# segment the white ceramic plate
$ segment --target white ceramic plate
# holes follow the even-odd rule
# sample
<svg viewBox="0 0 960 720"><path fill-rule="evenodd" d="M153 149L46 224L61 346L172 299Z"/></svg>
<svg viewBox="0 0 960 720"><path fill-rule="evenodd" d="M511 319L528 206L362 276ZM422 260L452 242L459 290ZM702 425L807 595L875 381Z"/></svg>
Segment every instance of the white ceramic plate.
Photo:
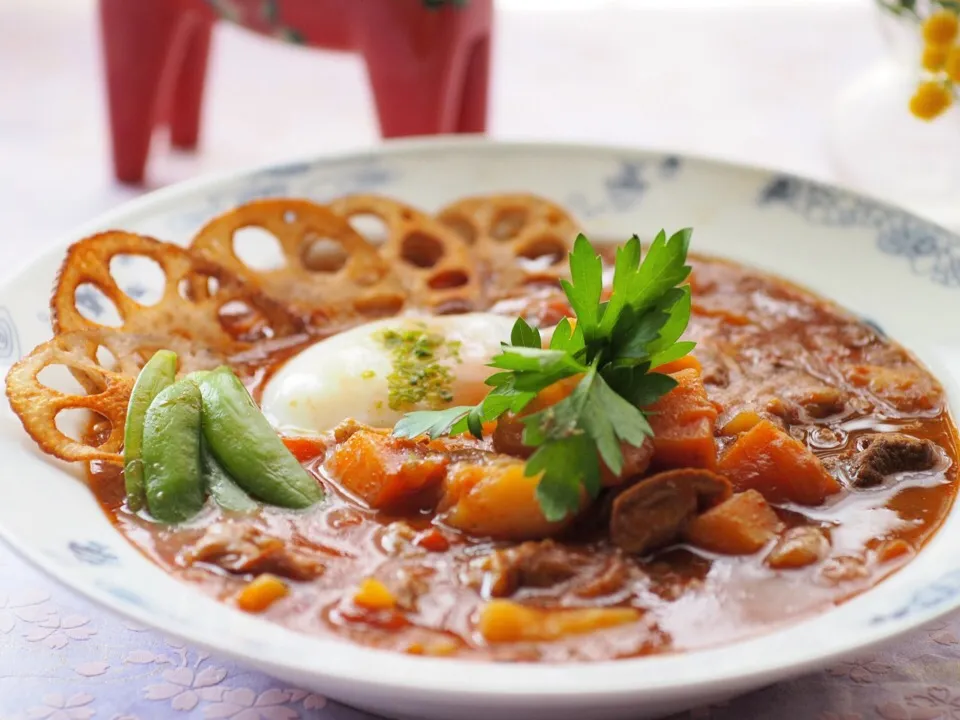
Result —
<svg viewBox="0 0 960 720"><path fill-rule="evenodd" d="M7 366L50 335L47 305L51 284L67 244L96 230L117 227L183 243L210 216L256 196L302 196L321 201L349 192L381 192L432 210L467 193L533 191L570 207L595 238L617 238L693 226L693 250L727 257L778 273L830 297L874 322L913 351L945 383L955 417L960 410L960 238L909 214L845 192L765 171L625 149L547 145L490 144L472 139L399 144L370 153L309 161L194 182L149 195L77 230L0 289L0 363ZM0 418L0 452L5 470L0 478L0 531L7 541L44 570L99 603L136 620L350 704L392 717L443 718L642 718L693 707L807 671L901 634L960 605L960 511L953 511L943 528L910 565L872 590L834 610L755 639L707 651L632 660L572 665L470 663L386 653L335 640L301 636L216 602L152 566L114 530L74 471L41 455L6 406ZM122 283L131 293L148 289L151 279L129 266Z"/></svg>

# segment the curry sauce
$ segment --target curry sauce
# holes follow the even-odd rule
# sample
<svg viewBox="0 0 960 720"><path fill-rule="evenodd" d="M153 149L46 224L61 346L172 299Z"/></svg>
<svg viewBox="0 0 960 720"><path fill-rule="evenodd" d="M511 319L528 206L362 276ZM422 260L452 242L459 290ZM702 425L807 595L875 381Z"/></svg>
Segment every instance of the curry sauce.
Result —
<svg viewBox="0 0 960 720"><path fill-rule="evenodd" d="M814 614L866 590L908 562L938 528L949 511L957 490L957 431L947 412L941 387L911 356L874 326L785 281L730 262L706 258L692 258L692 318L685 337L696 341L697 376L714 411L716 453L722 458L754 428L770 428L811 451L837 488L822 503L770 502L777 530L755 553L733 555L710 551L681 533L662 547L630 554L612 542L608 531L618 496L645 482L658 468L646 468L623 485L608 488L568 526L548 540L497 541L460 532L444 522L429 491L388 512L369 507L336 473L331 459L350 437L330 435L298 444L297 453L328 492L327 501L300 513L265 507L250 515L230 514L209 503L199 518L174 528L158 525L126 510L120 468L93 464L89 482L106 512L132 543L161 566L229 603L256 575L266 572L282 577L291 592L265 609L263 617L304 633L342 636L363 644L408 653L510 661L589 661L690 650L741 639ZM616 625L539 641L491 642L478 625L482 609L500 598L538 611L630 609ZM545 328L571 312L558 289L533 287L499 303L492 311L523 316ZM288 341L284 349L244 358L255 398L266 379L300 346ZM488 458L502 449L489 440L454 440L435 451L459 458ZM803 537L816 537L816 558L804 557ZM358 602L358 593L371 578L373 599Z"/></svg>

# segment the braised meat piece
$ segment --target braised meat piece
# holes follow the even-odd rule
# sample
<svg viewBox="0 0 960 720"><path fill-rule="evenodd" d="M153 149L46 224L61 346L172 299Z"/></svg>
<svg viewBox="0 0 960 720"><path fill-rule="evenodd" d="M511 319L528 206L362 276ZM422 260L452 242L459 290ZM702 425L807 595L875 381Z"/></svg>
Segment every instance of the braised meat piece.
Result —
<svg viewBox="0 0 960 720"><path fill-rule="evenodd" d="M580 597L591 598L613 594L621 589L629 580L630 568L621 555L603 555L584 549L567 546L548 539L543 541L529 541L513 547L496 551L490 557L490 569L493 575L491 594L495 597L507 597L524 588L544 589L567 583L572 591Z"/></svg>
<svg viewBox="0 0 960 720"><path fill-rule="evenodd" d="M887 476L900 472L912 472L929 470L937 464L939 457L937 445L929 440L898 433L868 435L860 441L861 450L854 455L851 464L851 476L856 487L871 487L882 483Z"/></svg>
<svg viewBox="0 0 960 720"><path fill-rule="evenodd" d="M214 565L233 574L255 574L268 573L296 580L311 580L323 574L325 567L315 553L274 536L269 535L256 527L232 522L220 522L210 526L198 542L185 553L183 559L187 564L204 563Z"/></svg>

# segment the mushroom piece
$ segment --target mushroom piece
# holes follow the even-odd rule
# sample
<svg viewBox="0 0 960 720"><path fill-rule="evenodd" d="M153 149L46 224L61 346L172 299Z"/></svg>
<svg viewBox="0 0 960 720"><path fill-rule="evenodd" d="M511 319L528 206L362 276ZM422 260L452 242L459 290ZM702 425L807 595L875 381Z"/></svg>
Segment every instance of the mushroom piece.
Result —
<svg viewBox="0 0 960 720"><path fill-rule="evenodd" d="M610 525L610 535L613 543L625 551L634 554L642 554L666 545L678 538L686 526L696 515L730 496L731 488L729 481L722 476L706 470L689 468L662 472L642 480L618 495L613 503Z"/></svg>

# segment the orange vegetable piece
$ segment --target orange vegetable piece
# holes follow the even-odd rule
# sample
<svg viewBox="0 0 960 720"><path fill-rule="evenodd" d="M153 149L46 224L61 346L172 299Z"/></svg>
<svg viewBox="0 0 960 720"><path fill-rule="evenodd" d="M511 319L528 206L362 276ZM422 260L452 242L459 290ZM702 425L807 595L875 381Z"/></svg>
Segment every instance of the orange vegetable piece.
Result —
<svg viewBox="0 0 960 720"><path fill-rule="evenodd" d="M273 603L289 594L289 588L280 578L268 573L263 573L246 585L236 596L236 605L247 612L256 613L264 611L270 607Z"/></svg>
<svg viewBox="0 0 960 720"><path fill-rule="evenodd" d="M413 542L414 545L425 549L431 552L443 552L449 549L450 543L444 534L436 528L429 528L415 535Z"/></svg>
<svg viewBox="0 0 960 720"><path fill-rule="evenodd" d="M840 491L842 485L828 473L819 460L808 448L767 420L762 420L741 435L726 451L719 460L718 470L730 480L735 490L742 491L755 488L769 501L774 503L791 502L809 506L822 504L828 496Z"/></svg>
<svg viewBox="0 0 960 720"><path fill-rule="evenodd" d="M754 490L748 490L731 497L697 517L688 524L684 534L687 540L693 544L716 553L731 555L745 555L757 552L783 528L782 523L762 495Z"/></svg>
<svg viewBox="0 0 960 720"><path fill-rule="evenodd" d="M540 539L554 535L568 525L574 519L570 516L561 521L551 523L545 518L535 493L540 479L539 474L532 477L524 475L524 461L511 458L484 463L459 462L451 466L444 484L443 494L438 508L443 523L469 534L508 540Z"/></svg>
<svg viewBox="0 0 960 720"><path fill-rule="evenodd" d="M748 430L762 420L761 416L755 412L750 410L745 410L738 413L720 428L721 435L735 435Z"/></svg>
<svg viewBox="0 0 960 720"><path fill-rule="evenodd" d="M702 373L702 366L695 356L689 354L676 360L664 364L652 369L653 372L665 374L672 374L687 369L695 369L698 373Z"/></svg>
<svg viewBox="0 0 960 720"><path fill-rule="evenodd" d="M671 374L679 385L646 408L648 420L654 432L653 442L654 450L653 465L658 468L695 468L715 469L717 461L717 450L714 436L718 414L717 407L708 400L698 369L688 368Z"/></svg>
<svg viewBox="0 0 960 720"><path fill-rule="evenodd" d="M877 551L877 560L881 563L885 563L900 559L905 559L913 555L915 551L912 545L903 539L892 539L884 542Z"/></svg>
<svg viewBox="0 0 960 720"><path fill-rule="evenodd" d="M302 463L322 455L326 449L326 445L320 438L300 437L287 436L281 438L284 444L297 460Z"/></svg>
<svg viewBox="0 0 960 720"><path fill-rule="evenodd" d="M482 636L490 643L511 642L538 642L553 641L569 635L582 634L637 621L640 617L640 612L633 608L545 609L526 606L507 600L491 600L480 610L477 626Z"/></svg>
<svg viewBox="0 0 960 720"><path fill-rule="evenodd" d="M330 461L330 469L342 486L375 509L388 509L426 489L439 484L444 477L449 461L445 455L431 452L416 442L368 430L360 430L338 445Z"/></svg>
<svg viewBox="0 0 960 720"><path fill-rule="evenodd" d="M871 365L856 365L847 369L845 373L846 379L854 386L864 388L880 399L893 405L901 412L927 411L938 407L942 402L942 390L935 380L918 368L910 366L890 367Z"/></svg>
<svg viewBox="0 0 960 720"><path fill-rule="evenodd" d="M830 552L830 543L818 528L809 526L798 526L790 529L781 537L765 559L766 564L773 569L783 570L796 569L809 566L823 559Z"/></svg>
<svg viewBox="0 0 960 720"><path fill-rule="evenodd" d="M353 598L353 602L358 606L367 610L391 610L395 608L396 604L396 600L394 596L382 582L373 578L366 578L361 583Z"/></svg>

